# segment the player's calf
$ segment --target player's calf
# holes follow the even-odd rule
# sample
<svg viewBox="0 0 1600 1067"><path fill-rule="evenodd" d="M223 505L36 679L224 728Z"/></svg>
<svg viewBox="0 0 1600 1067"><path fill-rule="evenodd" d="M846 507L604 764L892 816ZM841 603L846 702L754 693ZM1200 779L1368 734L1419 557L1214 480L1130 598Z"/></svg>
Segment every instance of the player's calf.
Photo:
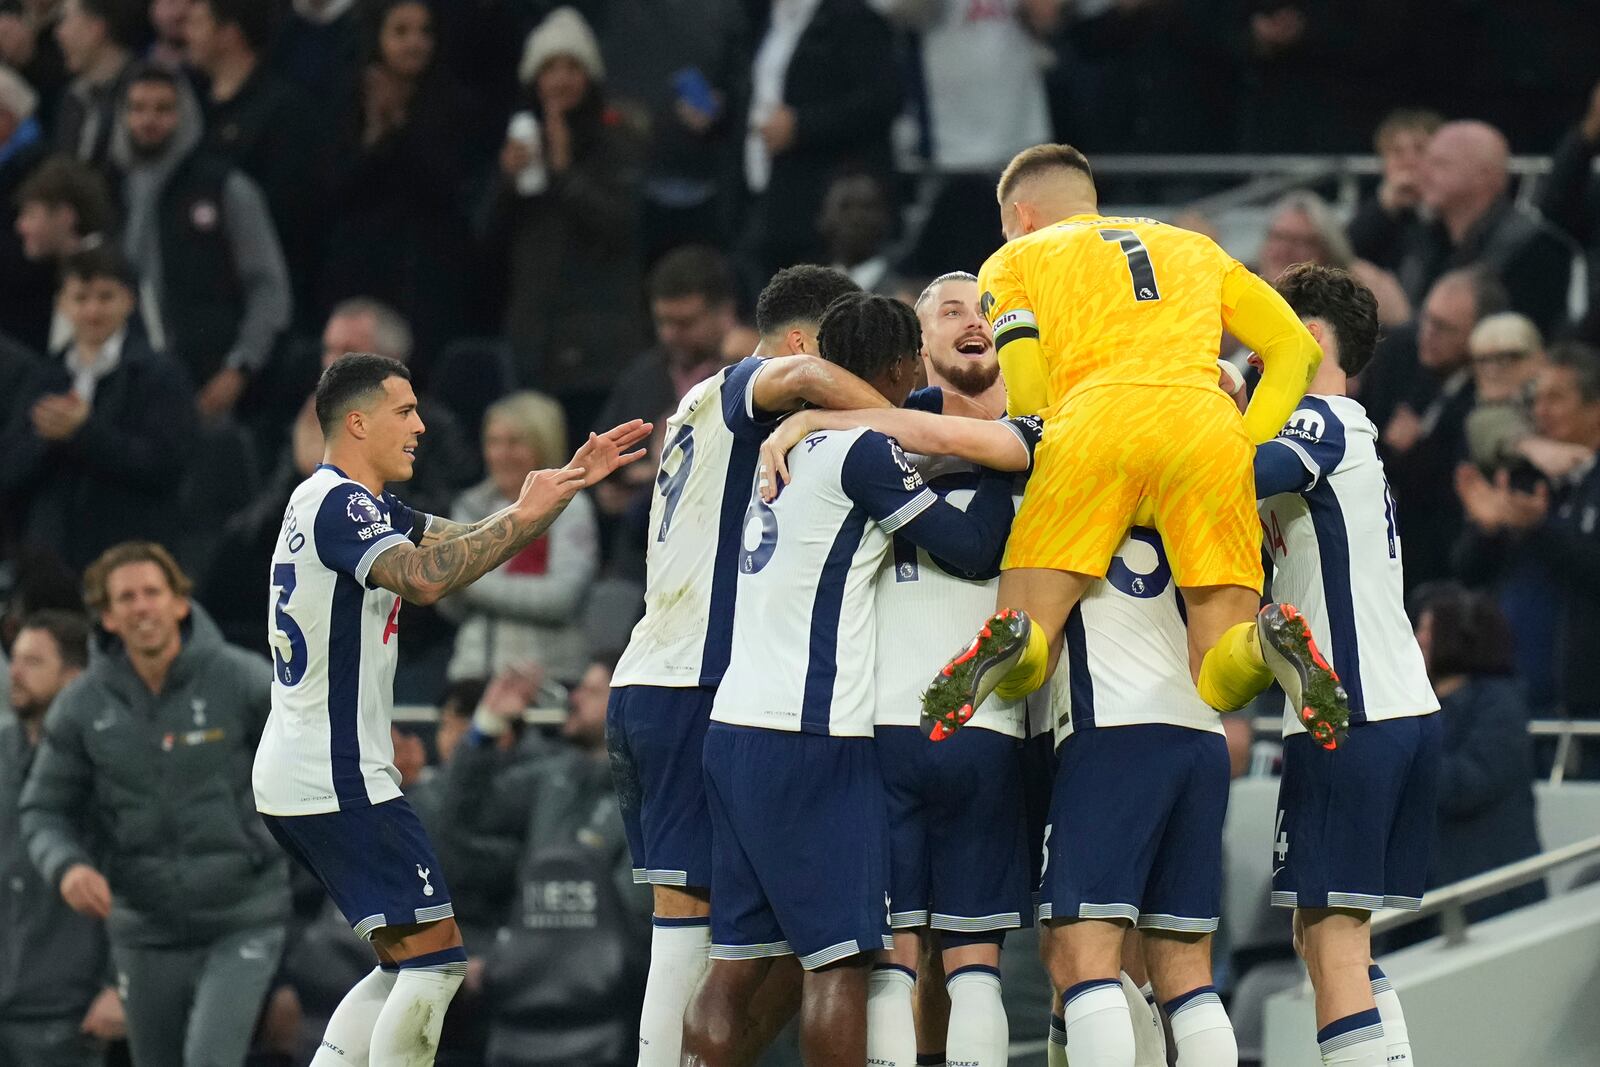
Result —
<svg viewBox="0 0 1600 1067"><path fill-rule="evenodd" d="M1120 984L1122 943L1128 927L1124 921L1087 919L1050 922L1048 967L1054 987L1062 990L1062 1018L1072 1067L1133 1067L1135 1060L1134 1022Z"/></svg>
<svg viewBox="0 0 1600 1067"><path fill-rule="evenodd" d="M806 972L801 1005L800 1040L802 1059L808 1067L858 1067L866 1061L867 1036L866 1013L867 991L871 957L869 953L857 953L838 962Z"/></svg>
<svg viewBox="0 0 1600 1067"><path fill-rule="evenodd" d="M1211 935L1147 929L1145 933L1145 952L1156 993L1170 1022L1179 1067L1232 1067L1238 1060L1237 1043L1231 1022L1212 983L1211 972Z"/></svg>

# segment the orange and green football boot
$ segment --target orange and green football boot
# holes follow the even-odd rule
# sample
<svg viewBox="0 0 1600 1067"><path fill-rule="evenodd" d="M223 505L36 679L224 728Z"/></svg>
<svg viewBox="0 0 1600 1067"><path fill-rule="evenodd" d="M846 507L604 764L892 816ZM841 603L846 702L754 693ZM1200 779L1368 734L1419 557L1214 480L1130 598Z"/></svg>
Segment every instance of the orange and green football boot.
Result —
<svg viewBox="0 0 1600 1067"><path fill-rule="evenodd" d="M1026 613L1012 609L1004 609L991 616L972 643L942 668L923 695L922 730L930 740L940 741L949 737L968 721L1026 649L1032 624Z"/></svg>
<svg viewBox="0 0 1600 1067"><path fill-rule="evenodd" d="M1271 603L1261 609L1256 620L1263 658L1292 703L1301 722L1317 743L1327 750L1335 750L1347 734L1350 714L1347 694L1334 670L1319 650L1304 618L1294 605Z"/></svg>

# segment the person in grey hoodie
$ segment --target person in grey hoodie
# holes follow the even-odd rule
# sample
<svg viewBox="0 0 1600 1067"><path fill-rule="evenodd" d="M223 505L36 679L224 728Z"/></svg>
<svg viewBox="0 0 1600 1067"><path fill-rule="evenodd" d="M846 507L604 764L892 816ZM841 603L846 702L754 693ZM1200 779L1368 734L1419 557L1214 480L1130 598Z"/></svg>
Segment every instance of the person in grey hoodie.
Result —
<svg viewBox="0 0 1600 1067"><path fill-rule="evenodd" d="M263 657L225 645L213 623L187 599L191 583L164 548L151 542L127 542L108 549L85 574L86 597L104 634L86 672L60 693L45 719L44 737L21 798L21 825L34 865L74 911L105 920L135 1067L237 1067L243 1062L262 1003L282 952L290 904L286 863L255 812L249 777L255 746L268 713L270 667Z"/></svg>
<svg viewBox="0 0 1600 1067"><path fill-rule="evenodd" d="M216 417L231 412L252 376L266 365L291 318L292 298L285 260L263 192L244 172L199 147L202 131L198 103L180 75L146 64L129 75L111 145L111 158L121 174L121 196L127 215L121 242L143 281L140 307L152 344L186 368L197 391L200 413Z"/></svg>
<svg viewBox="0 0 1600 1067"><path fill-rule="evenodd" d="M0 923L9 934L0 940L0 1064L44 1064L50 1067L98 1067L104 1060L103 1041L122 1036L123 1010L115 988L107 984L105 935L100 921L74 913L37 873L18 828L18 802L42 734L42 721L55 696L85 669L88 653L88 623L80 613L46 609L24 618L15 640L9 674L9 704L16 717L0 722Z"/></svg>

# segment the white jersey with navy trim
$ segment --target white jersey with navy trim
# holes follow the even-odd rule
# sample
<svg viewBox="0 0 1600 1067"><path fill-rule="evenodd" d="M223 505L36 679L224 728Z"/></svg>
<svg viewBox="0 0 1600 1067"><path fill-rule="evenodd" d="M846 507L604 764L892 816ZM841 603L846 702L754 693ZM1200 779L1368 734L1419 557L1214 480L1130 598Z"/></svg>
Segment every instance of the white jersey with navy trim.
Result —
<svg viewBox="0 0 1600 1067"><path fill-rule="evenodd" d="M1258 448L1256 462L1257 489L1266 545L1274 564L1272 597L1298 607L1348 692L1352 724L1426 714L1439 708L1404 608L1401 541L1384 468L1375 448L1379 433L1360 404L1349 397L1307 395L1277 438ZM1284 734L1305 732L1292 708L1285 707Z"/></svg>
<svg viewBox="0 0 1600 1067"><path fill-rule="evenodd" d="M276 816L318 814L381 803L401 796L400 776L393 762L391 727L400 597L367 581L374 560L387 549L422 536L430 520L386 492L374 494L330 465L321 465L294 490L287 508L272 560L268 631L274 659L271 711L255 756L252 778L257 810Z"/></svg>
<svg viewBox="0 0 1600 1067"><path fill-rule="evenodd" d="M1105 579L1094 582L1069 615L1064 630L1063 650L1050 688L1057 744L1077 730L1131 725L1164 724L1222 734L1220 717L1199 698L1189 672L1188 641L1184 610L1161 539L1154 529L1134 526L1110 562Z"/></svg>
<svg viewBox="0 0 1600 1067"><path fill-rule="evenodd" d="M769 506L751 492L736 567L738 585L731 660L713 705L713 722L837 736L871 736L873 732L876 637L873 600L877 573L895 532L938 502L896 443L880 433L859 428L847 431L819 431L802 440L789 454L791 482Z"/></svg>
<svg viewBox="0 0 1600 1067"><path fill-rule="evenodd" d="M615 670L612 686L641 685L688 687L718 684L726 669L731 648L736 582L735 558L760 446L773 423L757 418L751 390L763 360L750 356L693 387L669 420L649 517L645 609Z"/></svg>
<svg viewBox="0 0 1600 1067"><path fill-rule="evenodd" d="M920 726L922 694L930 678L950 656L961 649L995 609L999 568L982 572L966 571L938 558L898 533L876 579L875 604L879 647L887 651L877 662L875 723L879 726ZM974 465L955 458L911 454L909 458L940 498L964 511L975 494L980 474ZM1048 693L1037 693L1024 700L1004 701L992 695L977 709L967 728L987 729L1017 738L1031 736L1029 705L1046 705ZM1002 421L1022 436L1031 453L1042 430L1042 421L1032 416Z"/></svg>

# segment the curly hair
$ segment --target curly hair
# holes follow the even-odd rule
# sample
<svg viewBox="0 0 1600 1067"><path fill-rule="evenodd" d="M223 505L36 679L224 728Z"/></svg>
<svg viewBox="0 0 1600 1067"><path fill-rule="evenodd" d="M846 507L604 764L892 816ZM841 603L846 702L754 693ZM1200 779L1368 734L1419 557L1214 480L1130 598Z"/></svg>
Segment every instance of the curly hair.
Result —
<svg viewBox="0 0 1600 1067"><path fill-rule="evenodd" d="M759 295L755 310L755 328L765 338L798 324L816 328L829 304L840 296L860 291L859 286L840 270L813 264L800 264L782 269L773 276Z"/></svg>
<svg viewBox="0 0 1600 1067"><path fill-rule="evenodd" d="M1277 280L1275 287L1300 318L1319 318L1331 327L1339 349L1339 365L1346 375L1355 376L1369 364L1381 335L1377 314L1377 302L1372 292L1343 269L1303 263L1289 266Z"/></svg>
<svg viewBox="0 0 1600 1067"><path fill-rule="evenodd" d="M888 297L859 292L838 297L829 304L822 317L818 331L819 354L825 359L871 382L904 360L917 357L921 344L921 328L913 309L901 301Z"/></svg>

